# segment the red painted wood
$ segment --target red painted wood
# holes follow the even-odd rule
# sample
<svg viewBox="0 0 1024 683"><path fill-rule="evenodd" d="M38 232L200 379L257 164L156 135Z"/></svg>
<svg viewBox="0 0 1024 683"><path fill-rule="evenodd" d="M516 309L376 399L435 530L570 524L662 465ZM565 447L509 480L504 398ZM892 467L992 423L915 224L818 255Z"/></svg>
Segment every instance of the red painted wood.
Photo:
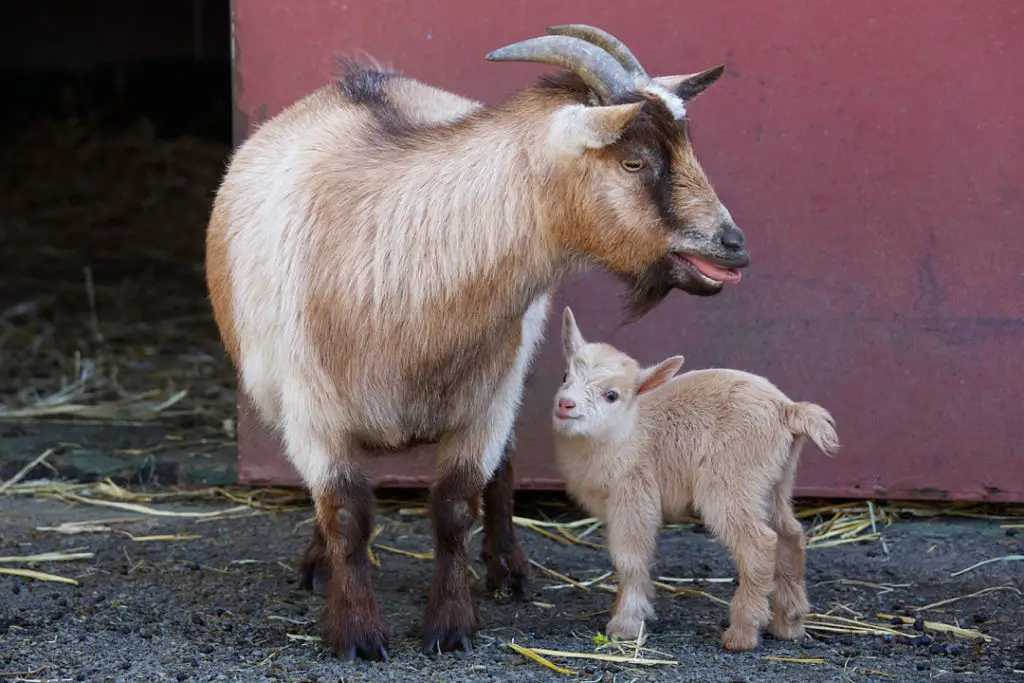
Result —
<svg viewBox="0 0 1024 683"><path fill-rule="evenodd" d="M765 374L793 397L820 402L835 413L844 448L834 460L807 448L798 481L800 495L1024 500L1024 423L1019 419L1024 341L1024 87L1024 4L1002 0L882 1L811 0L617 3L463 0L367 3L308 0L302 3L236 0L237 100L241 125L254 125L331 77L335 55L362 51L433 84L494 103L545 69L535 65L487 63L486 51L540 33L546 25L582 21L606 28L628 43L653 74L691 72L725 61L726 77L691 106L696 149L721 195L748 236L753 262L741 285L709 300L676 293L642 322L616 331L619 288L600 273L574 282L562 290L573 305L584 333L619 345L647 363L681 351L690 367L729 366ZM559 487L550 459L549 403L561 373L556 316L552 317L549 338L529 387L518 430L517 470L522 487ZM241 477L248 482L297 482L274 443L242 420ZM429 453L417 459L394 457L376 465L379 483L422 484L430 479Z"/></svg>

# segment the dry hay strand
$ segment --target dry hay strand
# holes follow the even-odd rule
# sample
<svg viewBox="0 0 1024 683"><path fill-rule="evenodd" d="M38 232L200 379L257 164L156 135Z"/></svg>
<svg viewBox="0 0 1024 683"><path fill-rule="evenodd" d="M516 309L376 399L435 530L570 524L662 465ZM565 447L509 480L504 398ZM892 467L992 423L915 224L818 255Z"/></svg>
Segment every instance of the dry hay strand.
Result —
<svg viewBox="0 0 1024 683"><path fill-rule="evenodd" d="M825 659L818 658L786 657L772 656L762 656L761 659L767 661L771 661L785 663L792 663L816 665L823 665L827 663Z"/></svg>
<svg viewBox="0 0 1024 683"><path fill-rule="evenodd" d="M608 546L584 540L585 537L603 525L602 521L594 517L589 517L569 522L555 522L547 520L541 520L518 516L513 516L512 520L515 525L531 531L563 545L576 545L588 547L600 550L606 550ZM583 527L587 528L579 535L572 533L572 531ZM552 533L549 529L553 529L556 533Z"/></svg>
<svg viewBox="0 0 1024 683"><path fill-rule="evenodd" d="M566 583L567 584L585 591L589 591L590 590L588 586L580 582L554 570L548 568L531 558L528 560L530 564L536 567L546 573Z"/></svg>
<svg viewBox="0 0 1024 683"><path fill-rule="evenodd" d="M199 535L189 534L170 534L139 536L135 536L126 532L121 532L133 541L138 543L147 542L171 542L195 540L203 538Z"/></svg>
<svg viewBox="0 0 1024 683"><path fill-rule="evenodd" d="M111 134L90 119L74 118L63 121L39 121L16 136L1 140L4 163L0 169L0 214L6 218L0 256L5 265L5 284L0 311L0 419L44 419L62 416L95 420L144 420L183 415L197 416L206 426L227 427L235 412L235 380L211 317L203 276L203 236L212 196L231 148L187 137L170 140L158 139L147 121Z"/></svg>
<svg viewBox="0 0 1024 683"><path fill-rule="evenodd" d="M78 580L49 573L26 569L18 569L14 568L0 567L0 574L16 576L48 582L63 583L79 586Z"/></svg>
<svg viewBox="0 0 1024 683"><path fill-rule="evenodd" d="M561 658L569 658L593 660L619 664L626 664L651 667L661 665L676 666L680 663L673 659L655 659L626 655L615 655L555 650L538 648L531 648L532 652L542 656Z"/></svg>
<svg viewBox="0 0 1024 683"><path fill-rule="evenodd" d="M129 503L86 497L75 494L63 494L62 498L68 501L97 506L113 508L138 513L149 516L200 519L222 518L236 516L241 512L248 512L249 508L245 506L238 506L230 508L206 512L165 510L134 503Z"/></svg>
<svg viewBox="0 0 1024 683"><path fill-rule="evenodd" d="M83 559L91 559L96 555L92 552L87 552L87 548L75 548L70 550L61 552L50 552L24 556L0 556L0 563L33 564L49 562L60 562L73 561Z"/></svg>
<svg viewBox="0 0 1024 683"><path fill-rule="evenodd" d="M981 567L994 563L1024 561L1024 555L1009 555L1007 556L991 558L978 562L968 567L950 574L951 578L957 577Z"/></svg>
<svg viewBox="0 0 1024 683"><path fill-rule="evenodd" d="M877 510L873 503L869 501L859 505L851 505L847 504L817 507L798 513L798 518L822 518L823 514L831 513L830 517L812 525L805 533L806 546L807 550L833 547L855 543L858 544L881 539L881 534L878 530L880 523L891 524L893 518L884 511Z"/></svg>
<svg viewBox="0 0 1024 683"><path fill-rule="evenodd" d="M376 543L372 547L378 550L382 550L391 553L411 557L420 560L434 560L434 552L416 552L393 547L385 544Z"/></svg>
<svg viewBox="0 0 1024 683"><path fill-rule="evenodd" d="M51 448L44 451L0 486L0 494L12 488L34 468L55 452L55 449Z"/></svg>
<svg viewBox="0 0 1024 683"><path fill-rule="evenodd" d="M1020 590L1013 586L1006 585L1004 586L997 586L986 588L970 594L946 599L926 605L912 608L913 611L918 613L934 609L964 600L979 597L994 592L1007 590L1015 593L1020 597L1024 596Z"/></svg>
<svg viewBox="0 0 1024 683"><path fill-rule="evenodd" d="M55 527L45 526L36 527L36 531L49 531L64 535L74 535L88 533L110 533L115 531L111 525L133 523L144 520L144 517L134 516L132 517L111 518L105 519L64 522Z"/></svg>
<svg viewBox="0 0 1024 683"><path fill-rule="evenodd" d="M522 655L534 661L551 670L564 675L575 675L576 671L558 666L542 656L532 649L519 645L514 642L505 643L509 648Z"/></svg>
<svg viewBox="0 0 1024 683"><path fill-rule="evenodd" d="M925 631L929 631L946 633L972 641L985 642L999 642L994 637L987 635L976 629L967 629L960 627L939 622L923 620L923 624ZM916 619L911 617L899 616L882 613L877 613L875 616L880 619L884 619L893 622L897 620L901 621L905 625L910 625L915 623Z"/></svg>
<svg viewBox="0 0 1024 683"><path fill-rule="evenodd" d="M121 487L108 478L103 481L84 484L75 484L46 480L15 484L3 492L10 495L29 495L127 511L147 516L188 518L197 519L200 523L214 520L306 509L310 500L304 492L279 488L248 489L243 487L214 487L153 492L137 492ZM224 499L239 504L233 507L205 512L165 510L145 503L211 501ZM89 523L68 523L46 529L64 533L78 533L108 531L102 527L115 522L108 520L97 520Z"/></svg>

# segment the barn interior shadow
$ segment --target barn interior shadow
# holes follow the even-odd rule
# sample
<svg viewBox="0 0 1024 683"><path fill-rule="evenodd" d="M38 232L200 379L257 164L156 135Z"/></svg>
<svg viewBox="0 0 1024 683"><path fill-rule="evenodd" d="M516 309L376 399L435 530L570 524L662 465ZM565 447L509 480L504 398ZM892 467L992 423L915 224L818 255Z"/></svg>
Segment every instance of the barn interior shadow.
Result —
<svg viewBox="0 0 1024 683"><path fill-rule="evenodd" d="M231 149L231 105L230 4L225 0L155 0L151 2L46 0L35 3L4 3L0 8L0 23L14 28L0 44L0 88L6 104L0 108L0 263L0 409L8 413L0 428L8 445L31 433L46 441L43 424L159 422L183 440L218 435L221 441L230 440L234 413L234 377L212 322L203 275L204 232L214 193ZM12 413L26 420L11 427Z"/></svg>

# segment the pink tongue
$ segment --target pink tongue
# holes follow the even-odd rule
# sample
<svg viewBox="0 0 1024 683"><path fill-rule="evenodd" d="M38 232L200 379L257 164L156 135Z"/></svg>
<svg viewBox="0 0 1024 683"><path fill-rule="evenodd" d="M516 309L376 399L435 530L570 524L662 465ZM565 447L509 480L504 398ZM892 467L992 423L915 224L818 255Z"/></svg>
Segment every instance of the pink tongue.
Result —
<svg viewBox="0 0 1024 683"><path fill-rule="evenodd" d="M687 254L681 256L693 265L703 274L708 277L717 281L734 284L739 283L742 277L739 271L724 269L696 256Z"/></svg>

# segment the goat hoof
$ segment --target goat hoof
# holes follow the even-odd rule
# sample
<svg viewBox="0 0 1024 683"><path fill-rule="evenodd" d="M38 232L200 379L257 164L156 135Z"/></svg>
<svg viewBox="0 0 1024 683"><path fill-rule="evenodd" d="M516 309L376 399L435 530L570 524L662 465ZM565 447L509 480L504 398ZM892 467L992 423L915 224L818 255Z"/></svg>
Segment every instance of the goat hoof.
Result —
<svg viewBox="0 0 1024 683"><path fill-rule="evenodd" d="M350 662L360 659L370 661L382 661L389 664L389 659L385 642L380 636L371 636L370 639L359 645L350 645L345 652L344 659Z"/></svg>
<svg viewBox="0 0 1024 683"><path fill-rule="evenodd" d="M757 648L759 639L757 631L752 629L740 629L731 627L722 635L722 641L723 647L727 650L735 652L749 651Z"/></svg>
<svg viewBox="0 0 1024 683"><path fill-rule="evenodd" d="M423 649L424 654L435 657L441 653L446 652L451 652L469 654L472 652L472 647L470 637L468 633L458 631L453 629L448 631L430 636L426 639L426 643Z"/></svg>
<svg viewBox="0 0 1024 683"><path fill-rule="evenodd" d="M389 661L387 650L388 639L386 626L380 613L358 615L347 609L342 618L334 620L328 619L324 621L323 635L324 641L336 655L349 661L360 659L371 661Z"/></svg>
<svg viewBox="0 0 1024 683"><path fill-rule="evenodd" d="M354 646L350 647L345 658L348 662L353 662L358 658L368 660L382 661L386 664L390 663L386 648L382 645L377 645L375 650L367 650L363 648Z"/></svg>
<svg viewBox="0 0 1024 683"><path fill-rule="evenodd" d="M319 593L323 592L330 579L330 573L328 568L324 567L318 567L310 569L302 569L301 576L300 587L304 590L315 593Z"/></svg>
<svg viewBox="0 0 1024 683"><path fill-rule="evenodd" d="M775 617L772 621L768 629L769 633L775 638L782 641L793 641L802 640L805 635L805 628L802 620L798 619L794 620L790 620L780 617Z"/></svg>
<svg viewBox="0 0 1024 683"><path fill-rule="evenodd" d="M517 544L511 551L483 558L487 565L486 583L488 592L492 593L495 597L509 596L519 602L525 601L529 586L529 578L528 561L524 550Z"/></svg>
<svg viewBox="0 0 1024 683"><path fill-rule="evenodd" d="M371 656L363 656L362 652L358 653L360 657L366 659L370 659L382 661L388 665L389 661L388 653L383 645L379 645L377 651ZM350 663L356 660L357 654L357 647L351 647L348 652L347 659Z"/></svg>

